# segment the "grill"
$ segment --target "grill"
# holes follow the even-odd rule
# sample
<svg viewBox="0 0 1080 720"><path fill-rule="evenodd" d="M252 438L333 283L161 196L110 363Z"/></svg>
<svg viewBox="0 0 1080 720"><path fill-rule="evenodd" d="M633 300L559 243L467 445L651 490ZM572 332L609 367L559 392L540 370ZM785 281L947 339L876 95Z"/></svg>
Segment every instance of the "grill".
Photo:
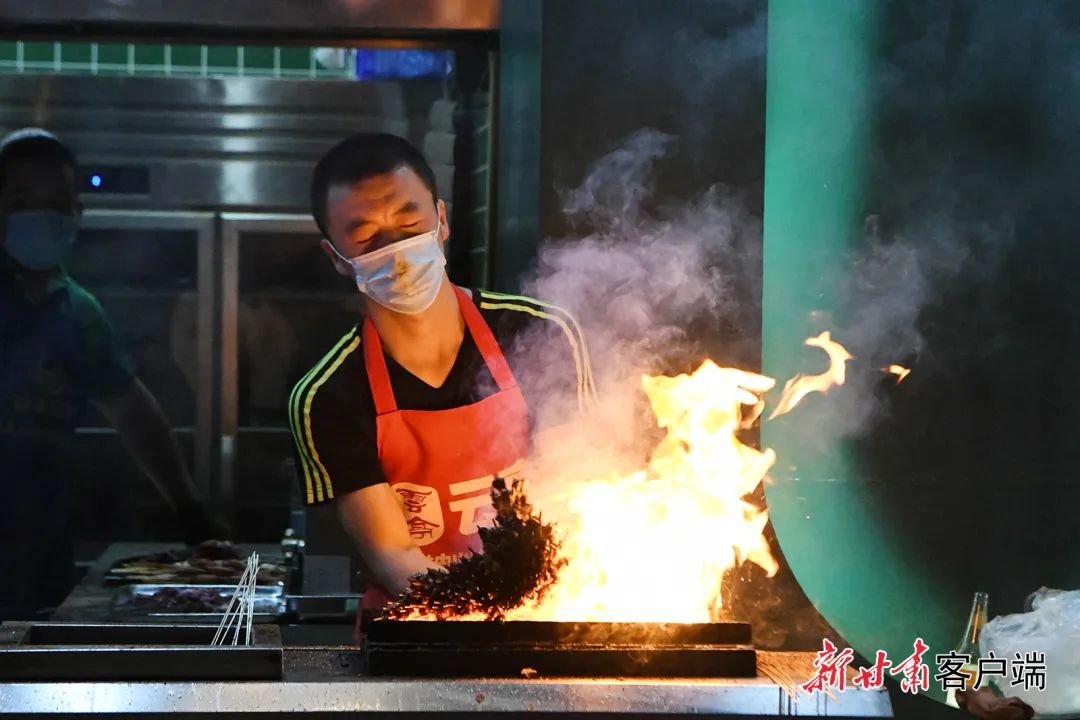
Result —
<svg viewBox="0 0 1080 720"><path fill-rule="evenodd" d="M572 677L739 678L756 677L756 655L751 643L751 627L743 623L671 624L601 623L422 621L373 620L365 624L363 654L366 675L389 677L445 678Z"/></svg>

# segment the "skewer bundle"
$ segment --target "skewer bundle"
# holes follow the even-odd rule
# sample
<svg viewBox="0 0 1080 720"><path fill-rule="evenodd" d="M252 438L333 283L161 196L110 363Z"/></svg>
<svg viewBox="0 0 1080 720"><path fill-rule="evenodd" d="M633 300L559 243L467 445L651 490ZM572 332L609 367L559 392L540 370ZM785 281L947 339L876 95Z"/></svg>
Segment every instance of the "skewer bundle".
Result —
<svg viewBox="0 0 1080 720"><path fill-rule="evenodd" d="M215 646L224 645L227 641L231 630L232 634L231 646L240 645L240 637L244 638L244 645L251 646L255 598L259 568L259 557L257 553L253 553L248 559L245 569L225 611L211 644Z"/></svg>

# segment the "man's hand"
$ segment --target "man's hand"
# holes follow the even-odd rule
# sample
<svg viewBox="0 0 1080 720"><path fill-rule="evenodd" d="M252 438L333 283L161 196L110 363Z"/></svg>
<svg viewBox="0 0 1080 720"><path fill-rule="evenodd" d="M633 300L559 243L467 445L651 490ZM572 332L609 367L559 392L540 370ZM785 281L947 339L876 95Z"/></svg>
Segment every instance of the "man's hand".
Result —
<svg viewBox="0 0 1080 720"><path fill-rule="evenodd" d="M410 578L439 566L426 557L410 536L404 515L389 484L381 483L340 496L336 503L341 524L356 543L364 562L378 584L389 594L394 595L402 592L409 587Z"/></svg>
<svg viewBox="0 0 1080 720"><path fill-rule="evenodd" d="M1001 698L988 688L982 688L972 691L958 691L956 695L958 705L972 715L985 720L1032 720L1034 713L1032 708L1017 698Z"/></svg>

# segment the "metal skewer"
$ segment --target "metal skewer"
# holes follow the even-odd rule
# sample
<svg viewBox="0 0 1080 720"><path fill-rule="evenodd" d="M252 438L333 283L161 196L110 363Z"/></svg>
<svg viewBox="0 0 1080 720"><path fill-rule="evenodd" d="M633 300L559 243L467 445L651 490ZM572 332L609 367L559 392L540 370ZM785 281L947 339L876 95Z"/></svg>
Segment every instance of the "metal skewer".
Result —
<svg viewBox="0 0 1080 720"><path fill-rule="evenodd" d="M260 565L258 553L252 553L247 562L246 566L221 620L211 644L217 646L225 643L230 631L232 631L231 645L237 646L243 633L246 646L252 645L254 607L257 585L257 577Z"/></svg>

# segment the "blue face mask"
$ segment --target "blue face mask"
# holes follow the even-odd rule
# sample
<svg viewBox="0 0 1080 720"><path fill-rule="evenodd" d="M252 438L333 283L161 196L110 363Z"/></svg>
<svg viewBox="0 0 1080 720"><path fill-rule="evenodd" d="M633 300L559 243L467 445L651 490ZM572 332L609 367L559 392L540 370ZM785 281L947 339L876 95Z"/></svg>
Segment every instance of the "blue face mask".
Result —
<svg viewBox="0 0 1080 720"><path fill-rule="evenodd" d="M18 263L26 269L42 271L51 269L61 264L67 257L74 243L77 230L77 222L73 216L53 210L29 210L13 212L7 216L4 240L4 250Z"/></svg>

